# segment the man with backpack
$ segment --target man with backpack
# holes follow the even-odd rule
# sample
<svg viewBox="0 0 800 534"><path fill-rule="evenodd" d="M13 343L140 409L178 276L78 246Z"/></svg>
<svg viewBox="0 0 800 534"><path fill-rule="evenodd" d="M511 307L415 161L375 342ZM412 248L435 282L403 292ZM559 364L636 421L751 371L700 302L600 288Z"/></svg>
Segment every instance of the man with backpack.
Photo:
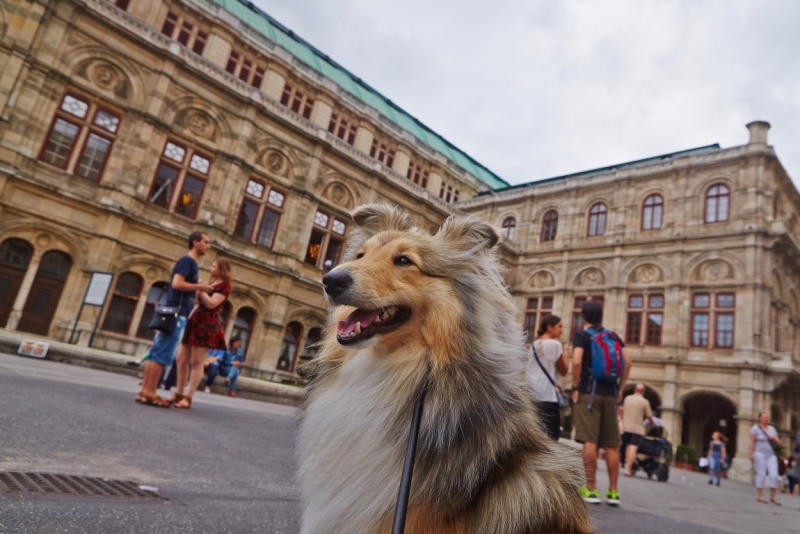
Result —
<svg viewBox="0 0 800 534"><path fill-rule="evenodd" d="M576 441L583 444L583 455L586 479L586 485L581 488L581 495L586 503L600 504L600 495L596 485L597 455L598 442L604 447L609 477L609 488L606 494L607 504L614 506L621 504L617 485L620 465L620 434L617 417L617 409L621 400L621 394L630 371L631 361L624 348L624 344L617 334L602 327L603 313L602 303L595 300L587 300L581 307L585 329L575 333L573 344L572 380L573 416Z"/></svg>

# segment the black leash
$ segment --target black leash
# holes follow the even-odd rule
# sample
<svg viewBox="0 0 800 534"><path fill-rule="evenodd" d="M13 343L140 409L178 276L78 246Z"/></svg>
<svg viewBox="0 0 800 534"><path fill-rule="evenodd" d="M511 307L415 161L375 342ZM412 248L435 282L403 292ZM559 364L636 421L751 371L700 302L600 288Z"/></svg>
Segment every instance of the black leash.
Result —
<svg viewBox="0 0 800 534"><path fill-rule="evenodd" d="M417 443L426 389L422 389L415 403L408 443L405 458L401 481L399 489L393 525L392 534L403 534L404 532L412 477L415 460Z"/></svg>

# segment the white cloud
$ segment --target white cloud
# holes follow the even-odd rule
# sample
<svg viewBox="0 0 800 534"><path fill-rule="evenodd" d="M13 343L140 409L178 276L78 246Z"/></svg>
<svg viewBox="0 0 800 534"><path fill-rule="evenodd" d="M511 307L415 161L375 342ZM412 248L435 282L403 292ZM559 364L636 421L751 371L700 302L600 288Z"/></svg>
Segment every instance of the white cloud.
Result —
<svg viewBox="0 0 800 534"><path fill-rule="evenodd" d="M747 143L746 122L759 119L771 122L770 141L790 175L800 184L800 155L793 145L800 140L800 31L800 3L791 0L739 1L553 1L389 0L378 2L364 0L253 0L260 7L467 153L512 183L520 183L718 142L724 147Z"/></svg>

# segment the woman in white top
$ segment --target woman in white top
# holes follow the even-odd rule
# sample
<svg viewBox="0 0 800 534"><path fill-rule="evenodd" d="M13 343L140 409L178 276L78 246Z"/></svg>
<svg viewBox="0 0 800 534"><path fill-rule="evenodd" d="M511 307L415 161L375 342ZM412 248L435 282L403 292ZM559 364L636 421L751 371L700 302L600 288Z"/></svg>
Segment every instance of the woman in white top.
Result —
<svg viewBox="0 0 800 534"><path fill-rule="evenodd" d="M532 344L527 370L528 378L535 398L538 402L542 422L546 431L554 440L558 440L560 432L560 414L558 401L555 389L556 371L562 376L566 375L568 368L567 354L559 340L563 331L563 325L561 319L555 315L549 315L542 318L538 333L538 338Z"/></svg>
<svg viewBox="0 0 800 534"><path fill-rule="evenodd" d="M778 459L772 444L780 445L780 439L774 426L769 424L770 416L769 412L761 412L758 417L757 423L752 426L750 433L750 459L754 464L756 475L757 501L767 503L763 496L763 490L768 474L770 483L770 501L775 504L781 506L776 499L776 492L778 485Z"/></svg>

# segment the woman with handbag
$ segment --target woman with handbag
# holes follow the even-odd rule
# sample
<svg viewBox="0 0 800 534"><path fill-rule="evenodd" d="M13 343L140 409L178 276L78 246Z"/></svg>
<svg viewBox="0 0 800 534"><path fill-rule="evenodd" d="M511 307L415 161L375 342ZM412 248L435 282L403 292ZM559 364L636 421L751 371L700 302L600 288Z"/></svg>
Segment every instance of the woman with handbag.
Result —
<svg viewBox="0 0 800 534"><path fill-rule="evenodd" d="M198 302L188 319L178 356L176 360L177 370L176 392L173 400L175 408L187 409L191 408L193 394L197 389L204 375L205 362L209 349L226 349L221 313L225 302L230 294L232 279L230 262L224 258L219 258L212 263L210 270L212 291L208 293L198 292ZM185 389L188 381L189 387L186 393Z"/></svg>
<svg viewBox="0 0 800 534"><path fill-rule="evenodd" d="M774 448L780 446L780 439L774 426L770 425L770 412L763 411L758 416L757 423L753 425L750 431L750 458L754 465L756 476L757 500L763 503L768 503L763 496L763 490L767 476L769 477L770 487L770 502L779 506L782 505L776 499L776 494L779 479L778 458Z"/></svg>
<svg viewBox="0 0 800 534"><path fill-rule="evenodd" d="M538 401L539 411L545 431L553 440L558 440L561 426L560 421L560 413L563 408L569 409L569 400L555 381L556 371L562 376L566 375L568 368L568 361L567 354L562 344L559 340L563 332L563 325L561 319L555 315L549 315L542 318L538 332L538 339L532 343L530 356L527 368L528 379L531 386L534 398Z"/></svg>

